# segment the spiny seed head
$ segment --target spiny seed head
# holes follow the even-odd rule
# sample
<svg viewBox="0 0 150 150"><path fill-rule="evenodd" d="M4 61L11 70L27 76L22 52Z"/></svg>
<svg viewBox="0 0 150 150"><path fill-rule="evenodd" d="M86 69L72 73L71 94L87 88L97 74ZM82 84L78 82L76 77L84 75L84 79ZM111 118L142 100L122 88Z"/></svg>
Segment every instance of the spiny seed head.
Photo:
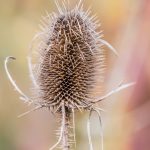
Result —
<svg viewBox="0 0 150 150"><path fill-rule="evenodd" d="M35 72L37 86L35 87L36 95L39 102L46 105L47 107L52 108L56 111L60 111L59 109L61 104L63 100L68 111L73 108L84 108L88 106L91 102L91 93L93 89L97 82L97 78L101 76L97 76L98 72L104 68L103 66L104 58L102 54L101 44L100 39L102 35L96 31L98 26L96 22L95 17L89 17L89 11L85 12L77 5L74 9L70 10L60 10L60 13L56 14L57 13L48 14L44 19L41 35L41 41L39 49L38 58L37 62L34 69L34 74ZM99 72L102 73L102 71Z"/></svg>

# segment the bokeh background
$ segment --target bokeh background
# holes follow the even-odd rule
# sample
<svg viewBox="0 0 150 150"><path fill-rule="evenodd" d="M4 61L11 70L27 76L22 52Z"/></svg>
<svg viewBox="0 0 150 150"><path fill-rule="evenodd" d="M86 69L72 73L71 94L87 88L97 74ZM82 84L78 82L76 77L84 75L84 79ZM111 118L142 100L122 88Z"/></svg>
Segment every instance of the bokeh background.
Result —
<svg viewBox="0 0 150 150"><path fill-rule="evenodd" d="M150 150L150 0L96 0L92 1L88 0L84 0L85 5L84 6L85 9L92 5L92 13L96 13L102 24L100 30L103 30L105 35L105 39L115 47L119 53L119 58L115 57L113 53L106 48L107 67L106 69L105 80L102 94L108 92L118 85L119 82L123 80L125 83L133 81L136 81L136 85L118 93L105 100L105 101L99 105L106 111L102 113L104 137L104 150ZM34 35L39 29L40 20L42 15L45 15L45 10L48 10L48 12L57 11L53 0L0 0L0 150L48 150L48 148L56 142L55 132L58 128L56 120L48 111L42 110L34 112L23 118L19 119L16 117L20 114L32 108L31 106L28 106L18 99L19 96L13 89L6 76L4 69L4 61L5 57L11 55L15 56L17 60L9 64L10 70L17 83L26 94L30 95L30 88L31 82L29 78L29 74L27 64L27 57L29 50L29 45ZM88 147L86 127L87 114L76 113L76 123L77 145L76 149L81 150L81 149L85 150L89 149ZM95 150L99 150L100 144L101 146L99 133L100 129L96 115L93 115L92 120L92 137ZM71 4L75 4L78 0L70 0Z"/></svg>

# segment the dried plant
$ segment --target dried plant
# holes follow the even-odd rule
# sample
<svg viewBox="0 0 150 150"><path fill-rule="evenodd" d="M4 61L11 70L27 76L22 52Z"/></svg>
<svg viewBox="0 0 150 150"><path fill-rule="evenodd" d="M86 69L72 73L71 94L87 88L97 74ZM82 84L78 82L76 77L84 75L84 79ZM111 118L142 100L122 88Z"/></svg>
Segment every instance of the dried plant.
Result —
<svg viewBox="0 0 150 150"><path fill-rule="evenodd" d="M45 107L49 109L52 113L57 114L60 121L60 125L59 138L56 144L49 149L50 150L55 149L58 145L64 150L68 150L72 148L75 142L75 124L74 115L75 111L80 111L84 110L90 112L89 119L87 126L88 135L89 139L90 149L91 150L93 149L91 137L90 132L90 116L93 111L97 112L101 124L100 111L102 110L94 105L122 89L126 88L134 84L133 83L122 85L120 85L115 89L102 97L96 99L91 96L92 89L96 86L99 73L103 72L104 55L101 46L106 45L117 55L116 50L107 42L102 39L102 33L97 31L99 24L95 16L90 16L90 8L88 11L84 11L82 1L80 1L71 11L68 7L70 6L64 0L62 3L63 7L60 7L59 3L55 1L59 12L57 13L47 14L47 16L43 18L43 23L42 30L35 38L35 39L39 38L41 42L38 47L35 64L32 63L32 57L28 57L28 61L30 73L34 88L33 93L33 97L30 98L23 93L20 89L15 83L10 74L7 67L7 62L11 59L16 59L13 57L7 57L5 63L5 67L7 75L14 87L20 94L23 101L30 103L32 103L37 106L32 110L21 115L20 117L25 115L32 111ZM102 150L103 148L103 141L102 143Z"/></svg>

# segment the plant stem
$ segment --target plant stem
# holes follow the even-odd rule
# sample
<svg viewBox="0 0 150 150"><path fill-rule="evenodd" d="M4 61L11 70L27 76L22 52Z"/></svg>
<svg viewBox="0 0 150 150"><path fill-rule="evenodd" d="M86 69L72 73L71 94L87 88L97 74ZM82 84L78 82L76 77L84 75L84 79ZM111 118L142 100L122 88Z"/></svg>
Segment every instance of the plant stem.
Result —
<svg viewBox="0 0 150 150"><path fill-rule="evenodd" d="M63 102L62 109L62 124L63 128L62 139L62 149L65 150L69 150L70 149L69 140L69 125L70 115L70 111L69 113L67 109L64 104Z"/></svg>

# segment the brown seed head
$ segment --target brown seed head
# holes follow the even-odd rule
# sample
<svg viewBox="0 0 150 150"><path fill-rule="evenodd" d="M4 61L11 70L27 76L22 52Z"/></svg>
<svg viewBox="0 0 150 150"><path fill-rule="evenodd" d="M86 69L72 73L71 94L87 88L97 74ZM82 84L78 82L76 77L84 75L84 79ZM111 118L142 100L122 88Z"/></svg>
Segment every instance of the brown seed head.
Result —
<svg viewBox="0 0 150 150"><path fill-rule="evenodd" d="M36 78L37 85L36 90L36 94L38 91L38 95L37 99L39 99L40 103L44 104L48 107L53 108L59 108L63 100L65 104L65 107L69 109L74 108L84 108L88 106L91 102L90 95L93 88L95 86L98 68L101 69L103 68L103 64L104 58L102 54L101 56L102 51L100 42L101 34L96 31L98 26L96 22L94 17L89 17L88 11L86 12L82 11L82 8L76 7L69 11L64 11L64 13L55 14L49 15L45 17L45 25L43 28L41 41L42 43L38 57L38 61L34 70Z"/></svg>

